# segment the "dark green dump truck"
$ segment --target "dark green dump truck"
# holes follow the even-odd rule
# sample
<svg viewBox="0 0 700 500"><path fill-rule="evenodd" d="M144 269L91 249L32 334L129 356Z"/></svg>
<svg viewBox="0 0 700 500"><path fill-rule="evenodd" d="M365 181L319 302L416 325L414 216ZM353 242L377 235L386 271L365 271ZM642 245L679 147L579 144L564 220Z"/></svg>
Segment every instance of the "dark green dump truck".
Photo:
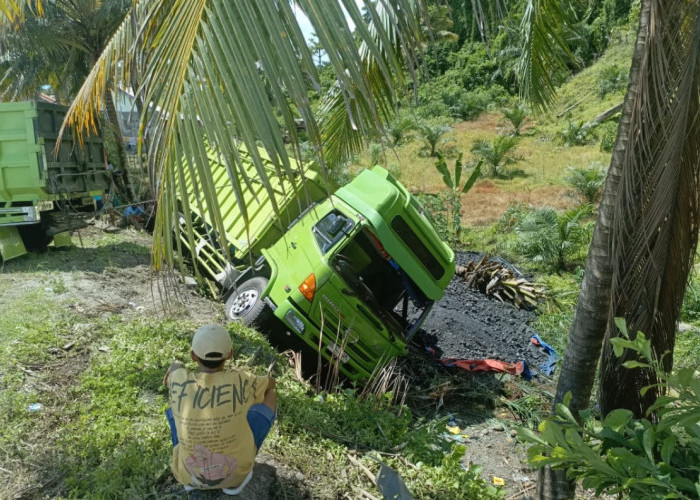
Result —
<svg viewBox="0 0 700 500"><path fill-rule="evenodd" d="M69 240L69 230L74 229L75 220L67 214L94 208L94 202L92 197L103 193L109 188L111 180L105 168L102 139L99 135L86 137L82 147L74 143L70 129L64 133L57 158L53 155L58 135L67 107L48 103L31 101L26 102L0 103L0 258L7 260L25 254L27 248L44 248L53 238L58 245Z"/></svg>
<svg viewBox="0 0 700 500"><path fill-rule="evenodd" d="M247 230L238 210L225 167L212 152L209 158L230 247L228 256L212 245L212 224L197 210L196 189L188 189L190 196L185 204L191 212L196 236L192 254L194 262L221 285L225 295L227 318L258 326L276 323L272 328L284 328L329 360L339 360L340 370L351 380L368 378L380 364L406 352L406 342L416 333L435 301L441 298L454 273L454 253L439 237L416 200L397 180L381 167L363 171L352 181L329 196L317 172L295 166L293 175L281 177L269 166L279 212L277 217L261 183L255 183L255 172L245 151L240 151L252 182L252 188L244 193L251 219ZM188 249L190 244L183 231L181 240Z"/></svg>

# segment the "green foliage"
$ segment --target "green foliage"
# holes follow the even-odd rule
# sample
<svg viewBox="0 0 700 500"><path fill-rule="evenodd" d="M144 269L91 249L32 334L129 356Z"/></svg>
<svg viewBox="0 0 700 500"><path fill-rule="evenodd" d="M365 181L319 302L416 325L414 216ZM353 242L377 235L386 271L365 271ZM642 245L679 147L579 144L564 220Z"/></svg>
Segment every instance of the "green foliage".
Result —
<svg viewBox="0 0 700 500"><path fill-rule="evenodd" d="M381 144L375 143L370 144L370 165L372 166L379 165L383 165L384 154L384 150Z"/></svg>
<svg viewBox="0 0 700 500"><path fill-rule="evenodd" d="M613 148L614 148L617 135L618 123L616 120L611 120L597 126L598 135L600 136L600 152L612 152Z"/></svg>
<svg viewBox="0 0 700 500"><path fill-rule="evenodd" d="M503 231L512 231L526 214L532 211L522 202L510 202L497 224L499 229Z"/></svg>
<svg viewBox="0 0 700 500"><path fill-rule="evenodd" d="M694 272L686 288L686 290L681 311L681 319L688 322L700 320L700 281L697 274Z"/></svg>
<svg viewBox="0 0 700 500"><path fill-rule="evenodd" d="M626 88L627 80L627 72L616 65L611 66L606 66L600 70L597 85L597 94L600 99L603 99L608 93L618 93L622 91Z"/></svg>
<svg viewBox="0 0 700 500"><path fill-rule="evenodd" d="M403 115L399 115L392 120L386 127L386 136L390 145L395 147L407 142L411 138L409 133L415 128L415 121L409 116Z"/></svg>
<svg viewBox="0 0 700 500"><path fill-rule="evenodd" d="M447 241L451 240L450 227L448 222L449 216L447 211L448 201L446 198L446 191L438 194L430 193L417 193L414 195L424 210L425 214L437 232L441 239Z"/></svg>
<svg viewBox="0 0 700 500"><path fill-rule="evenodd" d="M484 162L489 168L488 176L492 177L507 177L506 166L517 163L521 158L514 153L517 147L517 139L511 136L500 135L492 141L482 140L476 140L472 147L471 151L477 159Z"/></svg>
<svg viewBox="0 0 700 500"><path fill-rule="evenodd" d="M580 121L576 123L569 121L567 127L562 130L558 133L558 138L560 142L566 146L580 146L589 144L593 142L597 139L596 130L596 124L592 122L586 122Z"/></svg>
<svg viewBox="0 0 700 500"><path fill-rule="evenodd" d="M649 411L649 419L634 420L629 410L619 409L611 411L602 422L594 420L588 411L580 412L581 424L567 408L570 394L562 404L556 405L556 413L539 426L539 434L527 429L519 429L520 438L531 445L528 450L529 463L537 468L548 465L554 468L566 468L568 478L582 480L583 489L595 490L595 494L618 495L625 498L640 499L697 498L700 493L700 430L697 424L700 419L700 381L691 369L683 369L669 374L664 371L660 362L653 357L650 341L639 331L633 340L629 338L623 321L618 319L617 323L623 336L611 340L616 355L620 356L626 348L635 353L640 361L627 361L623 365L630 369L649 367L654 369L659 379L662 394Z"/></svg>
<svg viewBox="0 0 700 500"><path fill-rule="evenodd" d="M506 108L502 109L502 112L507 121L510 123L513 129L513 136L519 136L521 132L522 127L524 124L527 117L527 110L522 104L518 103L510 108Z"/></svg>
<svg viewBox="0 0 700 500"><path fill-rule="evenodd" d="M542 263L556 270L564 270L572 257L579 254L583 245L589 242L592 225L583 221L592 213L592 205L582 205L560 214L550 207L544 207L534 210L526 215L516 227L516 231L519 237L518 247L521 253L535 262Z"/></svg>
<svg viewBox="0 0 700 500"><path fill-rule="evenodd" d="M447 199L449 212L451 216L451 225L449 230L452 240L458 243L461 239L461 195L467 193L472 187L481 174L482 161L476 165L464 185L460 188L461 175L464 169L462 162L462 153L460 152L455 163L454 172L454 177L450 172L442 155L437 152L438 160L435 165L437 170L442 176L443 181L448 188L446 197Z"/></svg>
<svg viewBox="0 0 700 500"><path fill-rule="evenodd" d="M452 117L460 119L464 121L469 121L478 118L480 114L486 110L491 100L490 96L485 92L481 91L465 92L460 99L453 105L449 109Z"/></svg>
<svg viewBox="0 0 700 500"><path fill-rule="evenodd" d="M565 176L565 180L574 190L582 203L596 205L600 199L607 174L605 167L600 162L595 162L586 167L568 167Z"/></svg>
<svg viewBox="0 0 700 500"><path fill-rule="evenodd" d="M437 155L439 146L445 145L450 140L444 136L453 129L451 126L435 121L426 121L416 125L417 134L419 139L425 143L424 150L432 157Z"/></svg>

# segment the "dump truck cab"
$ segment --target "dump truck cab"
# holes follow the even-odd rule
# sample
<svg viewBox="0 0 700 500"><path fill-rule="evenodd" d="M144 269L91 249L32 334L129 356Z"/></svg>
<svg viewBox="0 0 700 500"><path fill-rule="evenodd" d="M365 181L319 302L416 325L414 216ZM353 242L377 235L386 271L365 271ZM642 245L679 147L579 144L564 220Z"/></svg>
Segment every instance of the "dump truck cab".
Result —
<svg viewBox="0 0 700 500"><path fill-rule="evenodd" d="M341 362L343 372L351 378L367 378L381 361L391 359L405 352L407 342L417 330L435 301L440 299L454 272L454 253L438 236L411 195L384 168L376 167L363 173L328 199L314 206L274 246L262 252L271 270L268 290L264 293L278 318L293 332L328 358L334 357ZM409 320L409 307L417 320Z"/></svg>

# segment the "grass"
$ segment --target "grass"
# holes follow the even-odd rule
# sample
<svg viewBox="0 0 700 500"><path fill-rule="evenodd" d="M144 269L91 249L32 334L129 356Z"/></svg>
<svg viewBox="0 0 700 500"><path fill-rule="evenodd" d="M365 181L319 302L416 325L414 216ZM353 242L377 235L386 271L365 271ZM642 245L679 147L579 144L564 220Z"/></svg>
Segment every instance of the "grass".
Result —
<svg viewBox="0 0 700 500"><path fill-rule="evenodd" d="M126 320L116 314L89 318L71 312L70 300L53 289L60 280L49 270L49 285L13 295L4 305L4 334L0 341L0 352L9 361L0 373L0 461L11 474L0 488L0 496L48 494L53 497L98 498L166 498L180 495L168 468L171 450L168 426L163 416L167 401L161 377L173 358L184 359L195 324L185 320L167 320L145 317ZM390 405L390 399L359 399L357 391L346 389L316 397L307 385L297 382L284 361L256 331L231 325L236 353L234 364L261 374L275 357L279 384L280 418L262 452L305 476L307 493L314 498L336 498L339 493L373 489L360 468L351 462L350 456L375 472L379 469L377 457L399 471L416 498L434 498L446 493L451 498L496 498L496 490L481 479L477 467L466 470L461 466L462 448L442 440L443 420L412 415L410 408ZM41 410L29 411L33 403L41 403Z"/></svg>

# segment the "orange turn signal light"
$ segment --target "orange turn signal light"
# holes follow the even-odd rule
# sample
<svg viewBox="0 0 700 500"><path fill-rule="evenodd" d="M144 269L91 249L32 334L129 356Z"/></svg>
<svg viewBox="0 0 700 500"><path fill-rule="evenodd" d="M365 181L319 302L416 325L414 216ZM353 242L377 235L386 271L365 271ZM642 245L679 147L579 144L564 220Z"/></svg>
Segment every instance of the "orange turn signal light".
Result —
<svg viewBox="0 0 700 500"><path fill-rule="evenodd" d="M310 302L312 302L314 298L316 290L316 283L315 274L313 273L306 278L298 288L304 297Z"/></svg>

